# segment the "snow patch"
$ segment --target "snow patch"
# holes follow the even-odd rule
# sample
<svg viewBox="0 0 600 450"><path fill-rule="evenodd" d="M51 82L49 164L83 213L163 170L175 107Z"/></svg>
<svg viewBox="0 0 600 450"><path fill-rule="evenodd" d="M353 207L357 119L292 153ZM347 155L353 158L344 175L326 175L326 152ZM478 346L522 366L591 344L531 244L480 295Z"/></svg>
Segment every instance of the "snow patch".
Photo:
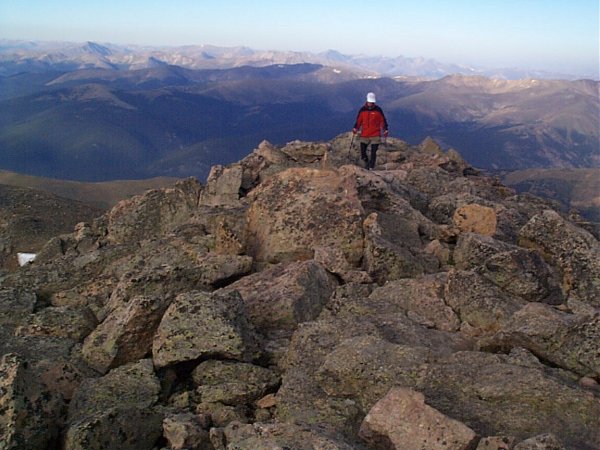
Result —
<svg viewBox="0 0 600 450"><path fill-rule="evenodd" d="M36 258L37 254L33 253L17 253L17 255L19 266L23 266L34 261Z"/></svg>

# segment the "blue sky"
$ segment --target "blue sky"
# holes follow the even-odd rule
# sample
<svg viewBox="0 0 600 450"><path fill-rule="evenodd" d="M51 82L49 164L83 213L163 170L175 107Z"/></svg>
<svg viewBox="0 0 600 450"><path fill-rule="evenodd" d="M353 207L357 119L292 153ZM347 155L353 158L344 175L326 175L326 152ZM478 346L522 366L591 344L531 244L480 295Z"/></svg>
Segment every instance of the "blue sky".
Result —
<svg viewBox="0 0 600 450"><path fill-rule="evenodd" d="M1 0L0 5L0 38L83 42L88 41L135 44L164 45L209 44L224 46L244 45L256 49L292 50L318 52L333 48L347 54L359 54L434 58L440 61L492 67L521 67L598 76L600 36L599 0L375 0L305 0L301 2L277 0L160 0Z"/></svg>

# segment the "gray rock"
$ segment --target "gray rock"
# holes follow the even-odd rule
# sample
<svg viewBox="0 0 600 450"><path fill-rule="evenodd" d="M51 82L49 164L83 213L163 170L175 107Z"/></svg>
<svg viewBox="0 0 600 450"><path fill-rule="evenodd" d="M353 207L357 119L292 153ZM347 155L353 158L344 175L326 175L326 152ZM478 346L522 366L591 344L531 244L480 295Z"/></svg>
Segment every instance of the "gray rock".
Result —
<svg viewBox="0 0 600 450"><path fill-rule="evenodd" d="M555 377L546 373L544 369L514 364L511 357L480 352L460 352L427 367L422 384L417 389L424 394L430 406L464 423L480 435L487 436L509 434L520 440L528 438L532 435L561 431L561 438L566 446L571 448L594 449L600 441L600 429L595 426L600 412L600 404L596 398L573 384L565 384Z"/></svg>
<svg viewBox="0 0 600 450"><path fill-rule="evenodd" d="M38 378L38 373L30 368L26 360L15 354L10 353L0 357L0 449L18 449L25 448L35 450L41 450L57 446L59 429L64 418L65 404L61 396L49 390Z"/></svg>
<svg viewBox="0 0 600 450"><path fill-rule="evenodd" d="M432 258L424 264L424 260L427 255L424 251L422 259L418 257L419 253L418 250L413 250L406 246L394 243L384 238L382 235L381 227L378 222L378 217L376 213L373 213L364 220L363 226L365 237L365 243L363 265L364 270L379 284L383 284L388 281L404 278L414 277L425 273L427 267L437 266L437 262L434 262ZM431 265L426 263L431 261Z"/></svg>
<svg viewBox="0 0 600 450"><path fill-rule="evenodd" d="M444 296L444 290L447 280L447 273L428 275L416 278L391 281L373 291L369 298L379 300L390 300L403 309L413 313L412 318L420 317L420 323L427 324L434 328L444 331L457 331L460 326L460 320L451 307L446 304Z"/></svg>
<svg viewBox="0 0 600 450"><path fill-rule="evenodd" d="M76 421L70 425L65 434L64 445L64 450L110 450L114 449L125 450L151 449L157 444L162 435L162 426L163 414L155 409L132 406L130 407L112 407L103 409Z"/></svg>
<svg viewBox="0 0 600 450"><path fill-rule="evenodd" d="M208 177L205 189L201 192L199 200L199 205L216 206L234 206L239 205L240 191L242 185L243 167L239 164L234 164L228 167L224 167L220 165L216 165L212 167Z"/></svg>
<svg viewBox="0 0 600 450"><path fill-rule="evenodd" d="M26 323L29 317L40 303L36 294L27 290L12 288L0 289L0 329L8 335L12 335L18 326ZM0 342L0 351L2 347L3 338Z"/></svg>
<svg viewBox="0 0 600 450"><path fill-rule="evenodd" d="M192 378L197 387L196 391L199 395L202 402L209 403L219 402L227 405L250 404L261 398L269 392L274 390L280 384L280 377L268 369L258 366L246 363L209 360L198 365L192 373Z"/></svg>
<svg viewBox="0 0 600 450"><path fill-rule="evenodd" d="M598 241L593 235L581 228L577 227L563 218L556 211L546 210L541 214L534 216L521 230L519 236L522 245L538 249L550 263L558 268L562 276L562 288L568 298L587 303L597 308L600 307L600 245Z"/></svg>
<svg viewBox="0 0 600 450"><path fill-rule="evenodd" d="M82 383L75 393L69 407L69 422L73 423L92 416L98 413L103 413L111 408L138 408L142 410L156 405L161 388L160 383L154 372L151 359L147 359L137 362L122 366L112 370L102 377L98 378L88 378Z"/></svg>
<svg viewBox="0 0 600 450"><path fill-rule="evenodd" d="M542 359L561 367L575 372L582 376L600 376L600 316L596 315L591 317L565 313L540 303L529 303L516 313L512 317L503 329L490 340L490 345L506 349L517 347L524 347Z"/></svg>
<svg viewBox="0 0 600 450"><path fill-rule="evenodd" d="M454 250L453 257L457 269L469 270L482 265L491 257L496 254L512 250L518 247L509 244L498 240L493 237L474 233L460 233Z"/></svg>
<svg viewBox="0 0 600 450"><path fill-rule="evenodd" d="M499 288L485 278L473 272L452 270L448 274L447 283L445 289L445 301L454 311L460 319L464 327L468 327L471 333L477 335L494 333L507 324L511 316L522 307L525 303L522 299L512 296Z"/></svg>
<svg viewBox="0 0 600 450"><path fill-rule="evenodd" d="M161 321L153 341L152 353L155 366L159 368L183 362L214 357L248 361L257 356L257 345L253 331L246 318L243 301L237 292L222 294L196 291L178 295L168 308Z"/></svg>
<svg viewBox="0 0 600 450"><path fill-rule="evenodd" d="M198 205L201 187L196 179L191 178L176 184L173 188L160 190L152 190L140 196L136 196L130 199L121 201L106 214L106 226L108 234L107 239L113 243L124 243L132 241L139 241L161 236L188 220Z"/></svg>
<svg viewBox="0 0 600 450"><path fill-rule="evenodd" d="M96 317L93 313L90 308L86 307L73 308L69 307L49 307L42 309L36 313L31 315L25 320L23 325L16 330L16 334L22 336L33 336L37 335L62 337L71 339L76 342L82 342L84 338L94 330L98 323Z"/></svg>
<svg viewBox="0 0 600 450"><path fill-rule="evenodd" d="M312 260L285 264L280 264L251 275L245 277L223 289L223 293L236 290L241 294L249 319L256 329L264 333L279 331L285 332L289 335L296 329L299 323L315 319L320 313L337 285L335 279L325 271L324 267Z"/></svg>
<svg viewBox="0 0 600 450"><path fill-rule="evenodd" d="M363 411L369 411L377 400L384 396L395 385L416 386L420 377L419 367L433 358L430 351L421 347L413 347L395 344L373 336L360 336L345 340L335 347L325 358L323 363L316 373L316 377L320 387L331 397L353 398Z"/></svg>
<svg viewBox="0 0 600 450"><path fill-rule="evenodd" d="M241 450L282 450L286 449L303 450L323 449L332 450L361 450L365 447L356 442L349 441L338 434L329 430L315 427L284 423L261 423L249 424L231 423L222 430L221 440L215 439L215 449L233 448Z"/></svg>

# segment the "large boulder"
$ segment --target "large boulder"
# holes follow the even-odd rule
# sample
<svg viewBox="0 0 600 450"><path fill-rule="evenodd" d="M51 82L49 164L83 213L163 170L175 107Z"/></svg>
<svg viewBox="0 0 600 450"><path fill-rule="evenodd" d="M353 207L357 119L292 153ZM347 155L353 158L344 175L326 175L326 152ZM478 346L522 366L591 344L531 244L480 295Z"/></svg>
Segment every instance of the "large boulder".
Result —
<svg viewBox="0 0 600 450"><path fill-rule="evenodd" d="M191 178L177 183L173 188L149 191L143 195L123 200L113 207L106 215L106 228L108 235L108 240L113 243L122 243L130 241L138 241L163 235L178 225L187 221L192 213L197 209L201 190L201 186L196 179Z"/></svg>
<svg viewBox="0 0 600 450"><path fill-rule="evenodd" d="M177 414L171 414L164 418L163 423L163 435L169 444L170 450L181 450L190 448L196 450L215 450L210 441L208 430L204 430L199 416L191 413L181 413Z"/></svg>
<svg viewBox="0 0 600 450"><path fill-rule="evenodd" d="M16 330L16 334L22 336L27 335L31 336L35 335L65 337L73 340L76 342L82 342L84 338L92 332L98 324L96 317L90 308L86 306L73 308L66 306L61 307L50 307L44 308L28 317L24 324Z"/></svg>
<svg viewBox="0 0 600 450"><path fill-rule="evenodd" d="M8 353L0 358L0 449L22 449L43 450L49 448L53 448L58 445L58 431L64 416L65 403L62 396L52 391L39 379L39 375L25 359L14 353Z"/></svg>
<svg viewBox="0 0 600 450"><path fill-rule="evenodd" d="M362 208L358 200L355 186L350 179L342 177L337 171L299 168L293 168L276 174L253 190L249 195L251 205L247 213L248 225L248 253L258 261L274 263L313 258L316 247L339 247L350 264L357 267L362 257L363 236L362 231Z"/></svg>
<svg viewBox="0 0 600 450"><path fill-rule="evenodd" d="M443 331L457 331L460 326L460 319L453 309L447 305L444 296L444 291L447 280L447 273L441 273L413 278L391 281L373 291L369 298L376 300L383 300L393 298L395 303L401 308L406 311L408 316L419 323Z"/></svg>
<svg viewBox="0 0 600 450"><path fill-rule="evenodd" d="M423 274L427 271L434 271L438 265L436 260L428 254L417 249L404 245L401 240L393 242L385 238L376 213L371 213L364 221L363 226L365 241L363 267L373 280L382 285L386 282L402 278L409 278Z"/></svg>
<svg viewBox="0 0 600 450"><path fill-rule="evenodd" d="M235 206L239 204L240 194L240 190L242 185L243 167L239 163L226 167L219 165L212 166L208 177L206 186L200 195L199 201L200 205L213 206Z"/></svg>
<svg viewBox="0 0 600 450"><path fill-rule="evenodd" d="M125 450L151 449L157 445L162 435L162 425L163 415L160 411L150 408L133 407L114 407L94 413L84 419L74 422L66 431L63 446L64 450L110 450L114 449Z"/></svg>
<svg viewBox="0 0 600 450"><path fill-rule="evenodd" d="M279 376L269 369L247 363L228 361L207 360L203 362L196 367L192 373L192 379L196 386L196 391L202 403L212 403L219 402L226 405L251 404L263 397L269 392L274 391L280 382Z"/></svg>
<svg viewBox="0 0 600 450"><path fill-rule="evenodd" d="M425 448L433 450L468 450L473 449L479 440L477 434L464 424L445 415L426 404L423 394L406 388L393 388L369 411L361 426L360 436L375 448L402 450L419 450Z"/></svg>
<svg viewBox="0 0 600 450"><path fill-rule="evenodd" d="M559 269L562 277L562 288L569 300L585 303L596 308L600 308L600 244L594 236L585 230L574 225L560 216L556 211L547 210L540 214L535 216L521 229L519 237L522 245L538 249L551 264Z"/></svg>
<svg viewBox="0 0 600 450"><path fill-rule="evenodd" d="M159 379L155 375L151 359L145 359L137 362L128 364L112 370L100 378L89 378L83 381L69 405L69 421L73 423L87 417L114 407L119 408L126 408L137 407L142 409L154 406L158 401L161 388Z"/></svg>
<svg viewBox="0 0 600 450"><path fill-rule="evenodd" d="M145 359L112 370L101 378L87 378L76 392L69 406L68 426L65 433L65 450L106 450L115 448L128 449L152 448L161 436L163 414L157 406L161 389L160 381L155 374L151 359Z"/></svg>
<svg viewBox="0 0 600 450"><path fill-rule="evenodd" d="M145 250L145 259L139 262L140 267L124 274L112 293L110 298L100 315L103 322L85 339L83 353L87 362L98 371L102 372L125 363L135 361L144 357L151 351L153 337L163 315L173 300L179 293L202 288L209 289L213 286L250 271L252 258L247 256L225 255L204 252L175 239L153 242L153 251ZM188 251L181 252L182 247Z"/></svg>
<svg viewBox="0 0 600 450"><path fill-rule="evenodd" d="M328 424L355 436L361 422L370 407L390 388L397 383L418 380L418 376L413 377L419 370L409 365L417 361L422 362L429 357L440 357L462 349L470 348L472 342L457 334L427 328L409 318L406 311L401 307L403 301L392 296L370 296L369 285L346 285L339 288L326 308L316 321L303 323L294 335L285 358L280 363L284 373L281 387L277 394L276 416L281 420ZM378 356L388 363L379 364ZM339 391L340 395L328 395L327 392L334 393Z"/></svg>
<svg viewBox="0 0 600 450"><path fill-rule="evenodd" d="M596 425L600 410L600 403L595 396L562 379L559 373L553 372L539 362L529 362L518 356L472 352L458 352L423 369L422 384L415 389L424 394L430 406L468 426L480 435L487 436L511 434L521 441L535 435L560 431L562 440L568 448L594 449L600 441L600 430Z"/></svg>
<svg viewBox="0 0 600 450"><path fill-rule="evenodd" d="M468 331L474 335L491 334L497 331L507 324L510 317L524 305L525 301L502 290L486 278L472 271L465 271L451 270L448 274L444 296L446 304L451 307L460 319L463 330Z"/></svg>
<svg viewBox="0 0 600 450"><path fill-rule="evenodd" d="M513 315L504 328L489 341L492 347L502 348L506 350L517 347L525 347L540 358L556 365L575 372L582 376L600 377L600 319L598 315L590 316L571 314L557 310L548 305L537 303L529 303Z"/></svg>
<svg viewBox="0 0 600 450"><path fill-rule="evenodd" d="M545 261L538 250L528 249L497 240L489 236L472 233L461 233L453 253L454 262L457 268L464 269L471 269L479 273L507 292L528 301L543 302L553 304L562 303L563 297L555 270Z"/></svg>
<svg viewBox="0 0 600 450"><path fill-rule="evenodd" d="M230 292L237 289L244 301L245 309L249 319L256 329L266 334L277 331L286 332L289 336L296 329L299 323L315 319L321 311L338 284L333 277L318 263L313 260L284 264L279 264L254 274L246 276L223 289L222 292Z"/></svg>
<svg viewBox="0 0 600 450"><path fill-rule="evenodd" d="M325 358L316 375L319 385L329 396L352 398L360 407L364 411L368 411L373 407L373 403L383 396L393 385L413 386L417 385L420 376L419 367L434 358L432 353L424 347L410 346L391 343L378 337L364 335L353 338L346 339L336 346Z"/></svg>
<svg viewBox="0 0 600 450"><path fill-rule="evenodd" d="M221 358L245 361L249 361L258 356L256 338L246 316L243 300L236 291L226 294L195 291L178 295L169 307L162 318L153 340L152 351L154 365L159 368L204 358Z"/></svg>

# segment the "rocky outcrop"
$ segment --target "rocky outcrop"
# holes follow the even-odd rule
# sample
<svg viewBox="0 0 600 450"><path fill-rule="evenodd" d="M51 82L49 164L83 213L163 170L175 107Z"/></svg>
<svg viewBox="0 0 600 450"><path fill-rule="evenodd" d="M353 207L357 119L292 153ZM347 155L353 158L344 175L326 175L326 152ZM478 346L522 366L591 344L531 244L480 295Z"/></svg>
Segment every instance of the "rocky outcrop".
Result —
<svg viewBox="0 0 600 450"><path fill-rule="evenodd" d="M415 148L394 138L381 148L377 170L367 171L353 164L349 134L327 143L293 142L280 148L265 141L241 162L213 168L205 186L192 179L124 201L102 216L76 226L74 232L49 239L34 263L0 277L0 449L184 449L209 450L273 448L314 449L462 448L467 449L560 448L597 449L600 445L597 419L600 415L598 240L540 199L519 195L467 165L455 151L444 152L432 139Z"/></svg>

